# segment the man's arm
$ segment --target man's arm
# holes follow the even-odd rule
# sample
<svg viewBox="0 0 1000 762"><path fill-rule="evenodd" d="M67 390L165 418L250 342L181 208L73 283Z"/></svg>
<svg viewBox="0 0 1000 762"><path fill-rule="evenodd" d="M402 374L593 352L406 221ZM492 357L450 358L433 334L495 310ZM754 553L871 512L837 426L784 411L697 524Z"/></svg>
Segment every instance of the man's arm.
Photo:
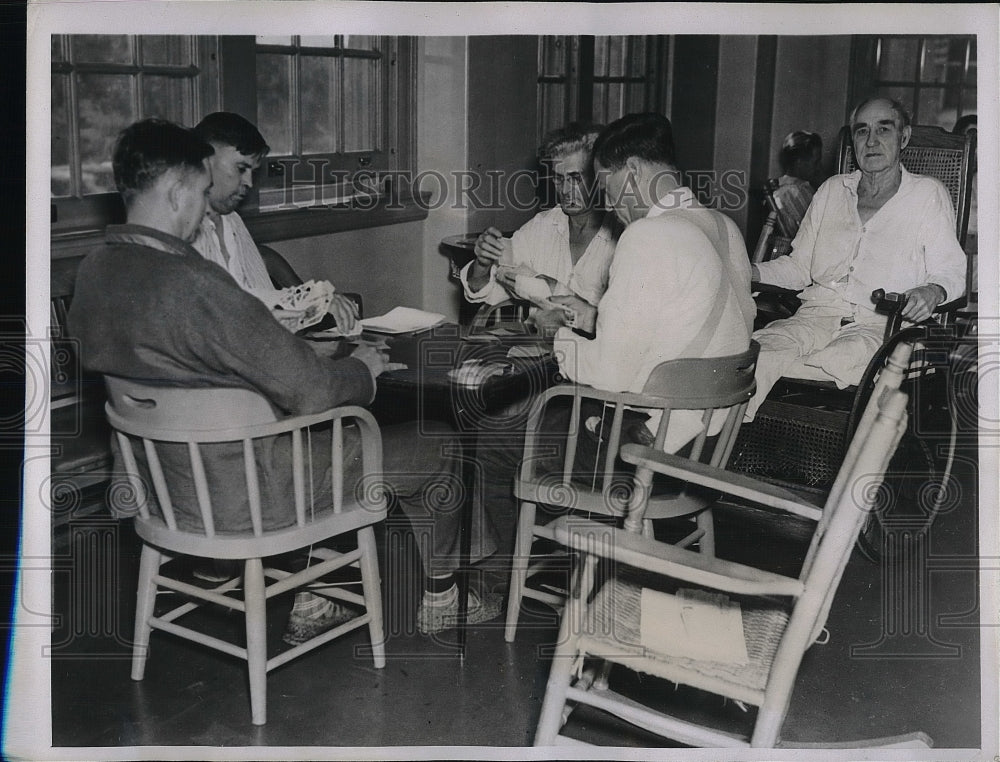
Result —
<svg viewBox="0 0 1000 762"><path fill-rule="evenodd" d="M787 255L751 266L751 278L753 282L763 283L796 290L803 289L812 283L811 269L814 249L830 194L830 185L824 184L814 197L792 242L792 251Z"/></svg>
<svg viewBox="0 0 1000 762"><path fill-rule="evenodd" d="M285 412L292 414L307 414L346 404L368 404L374 397L375 387L369 364L362 359L350 357L333 360L317 355L307 343L286 331L272 316L262 302L230 283L202 273L199 314L207 316L213 329L192 334L192 340L201 345L193 350L199 354L207 365L221 376L235 377L251 385Z"/></svg>

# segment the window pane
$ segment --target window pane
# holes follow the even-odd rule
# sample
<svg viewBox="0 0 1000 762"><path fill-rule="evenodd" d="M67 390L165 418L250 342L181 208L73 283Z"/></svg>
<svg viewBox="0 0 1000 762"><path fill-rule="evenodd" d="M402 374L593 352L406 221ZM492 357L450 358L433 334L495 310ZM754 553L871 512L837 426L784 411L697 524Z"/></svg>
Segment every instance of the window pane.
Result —
<svg viewBox="0 0 1000 762"><path fill-rule="evenodd" d="M343 47L348 49L374 51L378 49L378 37L369 35L347 35L343 37Z"/></svg>
<svg viewBox="0 0 1000 762"><path fill-rule="evenodd" d="M53 35L51 38L51 59L53 62L58 61L64 61L62 42L61 36Z"/></svg>
<svg viewBox="0 0 1000 762"><path fill-rule="evenodd" d="M924 43L925 47L921 75L921 81L942 84L949 80L948 74L949 64L949 54L950 42L949 38L927 38ZM959 65L964 65L964 53Z"/></svg>
<svg viewBox="0 0 1000 762"><path fill-rule="evenodd" d="M300 45L304 47L334 48L339 47L339 35L329 35L325 36L302 36L300 39Z"/></svg>
<svg viewBox="0 0 1000 762"><path fill-rule="evenodd" d="M258 127L265 136L271 148L271 153L277 155L289 155L293 153L290 90L290 72L291 56L278 54L257 54L256 59L257 103L257 117Z"/></svg>
<svg viewBox="0 0 1000 762"><path fill-rule="evenodd" d="M878 78L883 81L912 81L916 71L918 52L918 39L890 38L882 38L881 43L881 53L879 63Z"/></svg>
<svg viewBox="0 0 1000 762"><path fill-rule="evenodd" d="M625 38L620 36L608 37L608 72L610 76L622 76L626 71L625 59L626 49Z"/></svg>
<svg viewBox="0 0 1000 762"><path fill-rule="evenodd" d="M71 37L72 42L73 60L77 62L92 62L132 63L133 59L128 35L75 35Z"/></svg>
<svg viewBox="0 0 1000 762"><path fill-rule="evenodd" d="M603 83L597 83L595 82L593 86L593 104L591 120L597 123L607 123L610 121L607 106L607 85Z"/></svg>
<svg viewBox="0 0 1000 762"><path fill-rule="evenodd" d="M301 68L299 82L299 93L301 109L302 153L325 153L337 151L337 102L336 91L338 59L330 57L301 56Z"/></svg>
<svg viewBox="0 0 1000 762"><path fill-rule="evenodd" d="M540 84L539 89L539 111L541 122L540 137L551 131L564 125L567 120L566 115L565 89L563 85L552 85Z"/></svg>
<svg viewBox="0 0 1000 762"><path fill-rule="evenodd" d="M634 83L627 86L627 101L625 113L642 112L649 110L650 106L646 102L645 84L639 83Z"/></svg>
<svg viewBox="0 0 1000 762"><path fill-rule="evenodd" d="M82 172L80 189L83 194L113 191L114 187L111 165L111 156L114 142L120 130L135 121L131 92L132 76L122 75L81 74L77 76L77 94L79 106L79 143Z"/></svg>
<svg viewBox="0 0 1000 762"><path fill-rule="evenodd" d="M292 36L272 35L259 35L254 38L257 45L281 45L288 46L292 45Z"/></svg>
<svg viewBox="0 0 1000 762"><path fill-rule="evenodd" d="M950 130L957 118L957 108L947 103L946 94L944 88L932 87L934 88L922 88L919 95L919 102L917 110L917 120L920 125L935 125Z"/></svg>
<svg viewBox="0 0 1000 762"><path fill-rule="evenodd" d="M185 78L145 75L142 81L142 112L144 117L155 116L185 125L193 125L195 121L192 106L191 79Z"/></svg>
<svg viewBox="0 0 1000 762"><path fill-rule="evenodd" d="M191 63L190 49L187 38L175 36L144 36L140 38L142 63L147 64L160 64L187 65Z"/></svg>
<svg viewBox="0 0 1000 762"><path fill-rule="evenodd" d="M565 76L567 67L567 43L566 38L559 36L545 36L540 39L540 74L544 76Z"/></svg>
<svg viewBox="0 0 1000 762"><path fill-rule="evenodd" d="M51 130L51 193L55 197L72 195L72 185L70 165L70 151L69 124L67 108L68 76L52 75L51 100L52 123Z"/></svg>
<svg viewBox="0 0 1000 762"><path fill-rule="evenodd" d="M646 72L646 49L647 38L643 36L633 36L628 38L629 43L628 64L628 72L630 76L645 76Z"/></svg>
<svg viewBox="0 0 1000 762"><path fill-rule="evenodd" d="M373 59L345 58L343 62L344 70L344 151L372 150L381 147L377 132L380 121L378 111L380 107L378 80L378 61Z"/></svg>
<svg viewBox="0 0 1000 762"><path fill-rule="evenodd" d="M914 112L915 100L915 96L913 87L878 87L878 93L900 101L910 113L914 122L918 122L917 116Z"/></svg>

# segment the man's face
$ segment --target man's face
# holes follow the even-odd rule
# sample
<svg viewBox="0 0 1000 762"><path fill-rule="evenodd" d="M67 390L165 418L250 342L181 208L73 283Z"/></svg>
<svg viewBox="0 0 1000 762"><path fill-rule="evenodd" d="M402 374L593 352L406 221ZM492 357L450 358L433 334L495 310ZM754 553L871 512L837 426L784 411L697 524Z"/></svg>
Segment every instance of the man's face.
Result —
<svg viewBox="0 0 1000 762"><path fill-rule="evenodd" d="M207 158L201 171L191 169L183 171L178 186L178 216L181 229L181 236L184 240L189 242L194 239L208 207L213 187L212 174Z"/></svg>
<svg viewBox="0 0 1000 762"><path fill-rule="evenodd" d="M639 209L635 179L627 164L616 170L609 169L595 163L598 186L604 192L606 208L610 211L614 211L619 220L625 225L643 216Z"/></svg>
<svg viewBox="0 0 1000 762"><path fill-rule="evenodd" d="M252 174L260 165L261 156L250 156L240 153L235 147L213 143L215 152L209 159L211 166L213 184L210 199L210 207L217 213L223 215L233 212L242 202L246 195L253 186Z"/></svg>
<svg viewBox="0 0 1000 762"><path fill-rule="evenodd" d="M581 150L572 153L556 155L552 166L558 201L564 213L573 216L586 213L592 208L589 157L588 151Z"/></svg>
<svg viewBox="0 0 1000 762"><path fill-rule="evenodd" d="M897 116L888 102L883 100L875 100L865 105L859 110L851 127L853 146L859 168L864 172L877 172L889 169L899 164L900 153L909 140L910 128L900 129Z"/></svg>

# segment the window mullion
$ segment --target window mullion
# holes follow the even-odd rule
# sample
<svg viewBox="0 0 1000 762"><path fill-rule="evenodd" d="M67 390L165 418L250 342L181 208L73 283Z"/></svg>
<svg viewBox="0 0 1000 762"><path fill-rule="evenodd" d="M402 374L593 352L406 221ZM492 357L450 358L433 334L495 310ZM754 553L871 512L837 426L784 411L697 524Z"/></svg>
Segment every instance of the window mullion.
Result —
<svg viewBox="0 0 1000 762"><path fill-rule="evenodd" d="M82 189L82 159L80 146L79 125L79 115L77 77L76 72L71 72L68 76L67 96L68 116L68 129L70 145L68 154L69 158L72 196L80 198L83 194Z"/></svg>
<svg viewBox="0 0 1000 762"><path fill-rule="evenodd" d="M303 156L302 136L301 123L302 125L301 102L298 86L300 79L301 55L297 48L292 55L292 64L289 68L289 98L292 123L291 127L292 139L292 156Z"/></svg>

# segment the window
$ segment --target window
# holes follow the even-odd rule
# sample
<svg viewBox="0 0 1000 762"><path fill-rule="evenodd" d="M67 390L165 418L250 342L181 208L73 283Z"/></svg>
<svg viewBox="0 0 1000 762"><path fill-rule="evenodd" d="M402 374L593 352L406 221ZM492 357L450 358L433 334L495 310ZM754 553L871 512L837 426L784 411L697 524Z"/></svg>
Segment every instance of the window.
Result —
<svg viewBox="0 0 1000 762"><path fill-rule="evenodd" d="M914 123L939 126L950 131L960 117L976 113L977 84L976 51L976 38L972 36L953 37L891 36L855 37L855 61L861 75L856 82L852 102L856 102L870 92L876 92L901 100L910 110Z"/></svg>
<svg viewBox="0 0 1000 762"><path fill-rule="evenodd" d="M194 124L204 110L204 98L200 87L201 61L206 52L192 36L62 35L52 37L52 76L51 193L54 198L75 198L114 191L111 163L111 151L118 132L132 122L150 116L157 116L184 124Z"/></svg>
<svg viewBox="0 0 1000 762"><path fill-rule="evenodd" d="M372 174L398 168L388 110L394 99L395 83L391 73L397 65L397 43L392 37L335 35L320 37L298 36L284 37L260 36L256 37L257 123L271 146L267 176L261 183L274 189L261 192L261 206L288 204L287 187L292 186L296 200L310 201L320 190L324 203L352 192L348 180L357 170Z"/></svg>
<svg viewBox="0 0 1000 762"><path fill-rule="evenodd" d="M539 38L538 61L538 85L539 141L548 132L574 120L589 121L606 124L628 113L639 111L664 111L667 103L668 67L667 57L669 38L661 36L544 36Z"/></svg>
<svg viewBox="0 0 1000 762"><path fill-rule="evenodd" d="M331 203L328 195L356 171L410 170L414 155L415 101L410 77L415 49L410 38L336 35L325 37L55 35L51 41L52 107L51 176L54 233L94 230L122 218L121 204L113 184L110 153L119 130L139 119L156 116L191 126L213 110L228 110L254 118L273 151L255 181L262 187L260 210L289 209L289 202ZM342 215L336 224L312 214L309 221L333 230L381 223L375 211L366 217ZM315 227L279 224L274 214L267 235L315 234ZM250 197L242 210L252 217L257 210L257 198ZM385 191L389 185L379 176L368 187ZM315 196L316 187L323 189L323 198Z"/></svg>

